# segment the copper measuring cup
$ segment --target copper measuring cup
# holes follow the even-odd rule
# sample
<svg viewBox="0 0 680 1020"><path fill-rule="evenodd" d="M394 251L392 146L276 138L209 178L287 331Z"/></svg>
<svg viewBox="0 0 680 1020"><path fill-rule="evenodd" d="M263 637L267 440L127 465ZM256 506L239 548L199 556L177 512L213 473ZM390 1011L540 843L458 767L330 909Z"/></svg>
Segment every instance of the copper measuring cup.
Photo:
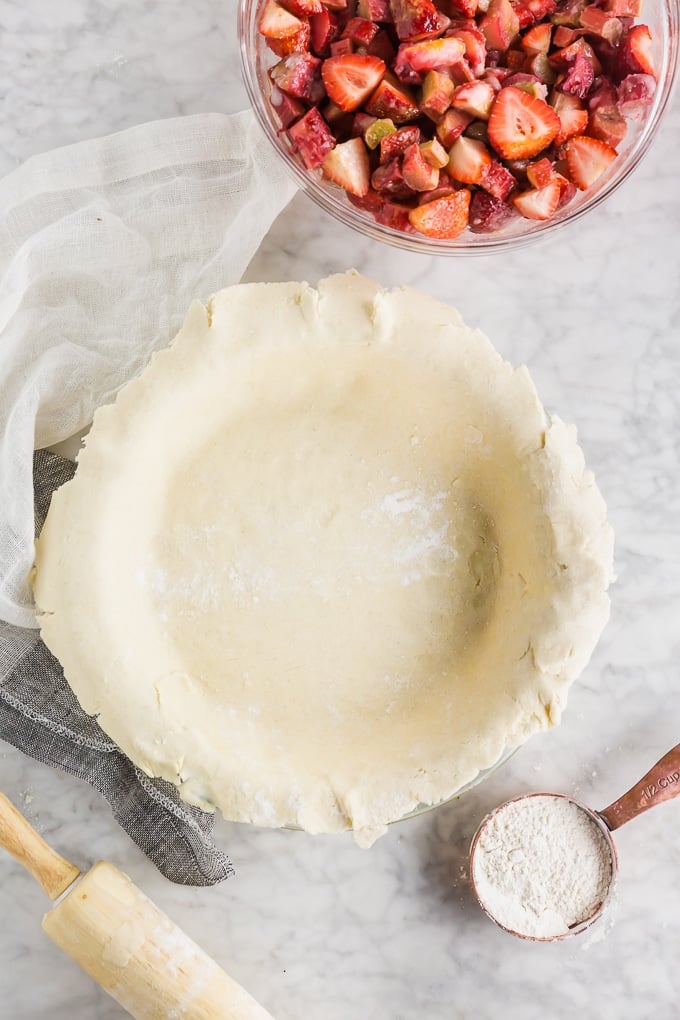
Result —
<svg viewBox="0 0 680 1020"><path fill-rule="evenodd" d="M548 942L562 940L581 933L589 927L601 916L611 899L618 871L618 858L611 832L653 807L680 795L680 743L667 753L629 790L607 807L599 811L595 811L573 798L560 794L546 793L535 793L517 797L503 803L483 819L472 840L469 871L471 885L480 905L489 918L504 931L530 941ZM568 932L554 936L544 937L523 934L501 924L486 905L475 882L475 854L485 827L493 817L511 803L524 800L531 797L559 797L567 800L586 813L602 834L611 858L611 880L606 894L590 915L571 927Z"/></svg>

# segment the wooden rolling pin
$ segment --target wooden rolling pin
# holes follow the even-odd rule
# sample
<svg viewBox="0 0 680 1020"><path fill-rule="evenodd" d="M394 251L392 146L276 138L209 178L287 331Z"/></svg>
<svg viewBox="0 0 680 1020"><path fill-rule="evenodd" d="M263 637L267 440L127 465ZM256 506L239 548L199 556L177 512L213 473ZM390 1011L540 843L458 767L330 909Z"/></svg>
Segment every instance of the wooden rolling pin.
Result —
<svg viewBox="0 0 680 1020"><path fill-rule="evenodd" d="M61 899L45 916L41 925L50 938L137 1020L273 1020L270 1014L261 1006L145 896L126 875L109 863L100 861L83 876L78 868L53 851L4 795L0 792L0 845L31 873L52 900Z"/></svg>

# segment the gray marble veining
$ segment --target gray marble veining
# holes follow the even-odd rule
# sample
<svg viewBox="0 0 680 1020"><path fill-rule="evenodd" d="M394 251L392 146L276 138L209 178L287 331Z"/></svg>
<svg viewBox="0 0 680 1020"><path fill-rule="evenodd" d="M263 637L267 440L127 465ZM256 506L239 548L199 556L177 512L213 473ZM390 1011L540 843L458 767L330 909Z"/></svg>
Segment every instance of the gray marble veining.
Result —
<svg viewBox="0 0 680 1020"><path fill-rule="evenodd" d="M514 941L490 925L473 902L466 879L466 850L482 814L506 797L535 788L575 793L593 806L603 806L634 782L657 757L680 739L677 680L680 645L680 195L676 156L680 149L680 101L676 97L658 139L640 168L603 207L563 236L509 256L444 261L395 251L357 236L331 220L301 194L277 220L248 271L248 280L310 279L352 266L386 284L409 283L458 306L468 322L485 330L508 360L527 363L547 407L578 425L581 442L605 496L617 537L617 582L612 591L612 618L588 671L574 689L561 728L535 739L485 785L445 808L396 826L367 853L345 838L316 837L219 823L219 834L237 866L238 876L216 890L174 888L161 878L118 829L104 804L88 787L36 764L5 745L0 748L0 784L62 852L83 865L102 857L117 863L281 1020L570 1020L575 1017L621 1020L673 1020L680 1015L680 910L679 803L662 806L617 834L622 869L616 904L597 935L549 947ZM9 171L34 152L160 117L207 110L235 111L245 105L235 38L235 0L119 0L114 4L96 0L0 0L0 173ZM114 1020L124 1014L42 935L39 922L47 902L33 881L6 857L0 857L0 1017L4 1020Z"/></svg>

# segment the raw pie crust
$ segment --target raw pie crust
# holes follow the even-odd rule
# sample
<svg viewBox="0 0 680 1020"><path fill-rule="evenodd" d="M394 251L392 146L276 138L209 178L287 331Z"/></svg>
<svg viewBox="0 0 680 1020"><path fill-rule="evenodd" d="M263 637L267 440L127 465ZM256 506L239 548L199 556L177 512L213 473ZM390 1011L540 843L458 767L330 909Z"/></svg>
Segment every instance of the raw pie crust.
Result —
<svg viewBox="0 0 680 1020"><path fill-rule="evenodd" d="M480 332L466 328L456 311L409 288L388 291L352 272L322 280L316 290L304 283L246 284L220 291L206 307L195 302L177 339L108 405L98 411L74 479L55 495L38 548L34 585L42 634L83 706L144 772L179 784L183 799L237 820L268 826L296 825L315 833L351 828L365 846L416 805L445 799L530 734L558 723L569 683L584 669L608 616L613 542L602 499L584 462L574 428L545 415L527 371L507 365Z"/></svg>

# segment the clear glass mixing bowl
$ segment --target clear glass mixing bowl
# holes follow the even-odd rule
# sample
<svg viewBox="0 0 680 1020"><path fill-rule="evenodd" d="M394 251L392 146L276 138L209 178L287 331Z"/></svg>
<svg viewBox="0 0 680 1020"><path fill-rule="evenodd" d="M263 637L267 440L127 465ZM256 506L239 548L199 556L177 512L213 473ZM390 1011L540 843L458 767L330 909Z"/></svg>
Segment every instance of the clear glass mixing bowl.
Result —
<svg viewBox="0 0 680 1020"><path fill-rule="evenodd" d="M267 47L257 27L263 0L239 0L238 25L244 82L253 108L262 127L297 183L317 204L343 223L368 236L406 250L429 254L452 255L488 254L516 249L538 239L550 236L595 208L628 178L648 150L669 101L677 70L680 33L680 5L677 0L645 0L639 21L648 25L653 36L655 65L658 70L658 86L654 100L643 122L629 122L628 133L619 150L619 156L597 182L586 192L581 192L550 220L539 222L517 217L501 232L490 235L476 234L466 231L455 240L439 240L408 234L376 222L370 214L353 206L339 187L323 178L320 171L309 171L302 165L284 133L279 132L277 121L268 100L271 84L266 71L277 59Z"/></svg>

